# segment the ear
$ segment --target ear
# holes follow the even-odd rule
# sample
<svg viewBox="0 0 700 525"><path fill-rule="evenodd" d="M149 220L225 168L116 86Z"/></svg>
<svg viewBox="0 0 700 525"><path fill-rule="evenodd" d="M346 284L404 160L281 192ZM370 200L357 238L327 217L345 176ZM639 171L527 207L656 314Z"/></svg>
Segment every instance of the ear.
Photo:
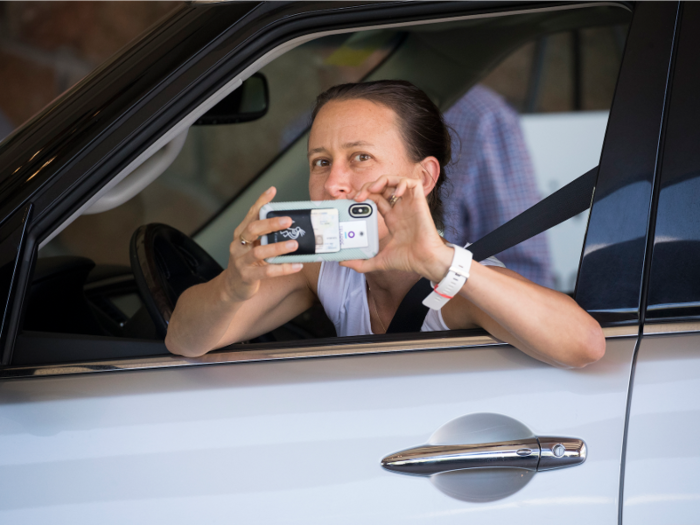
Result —
<svg viewBox="0 0 700 525"><path fill-rule="evenodd" d="M420 175L424 189L424 194L427 196L433 189L437 183L440 172L440 165L437 159L433 156L429 156L422 160L418 165L420 171Z"/></svg>

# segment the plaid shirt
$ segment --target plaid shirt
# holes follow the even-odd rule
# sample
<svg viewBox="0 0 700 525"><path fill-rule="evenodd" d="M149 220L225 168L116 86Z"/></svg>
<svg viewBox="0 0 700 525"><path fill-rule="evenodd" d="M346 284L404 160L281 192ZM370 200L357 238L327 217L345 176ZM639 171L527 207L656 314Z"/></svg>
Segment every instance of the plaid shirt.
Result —
<svg viewBox="0 0 700 525"><path fill-rule="evenodd" d="M540 200L530 159L519 124L519 116L498 94L478 84L445 113L445 121L457 134L458 138L453 137L453 162L446 168L447 182L443 188L443 199L445 211L445 237L463 246L468 242L474 242L536 203ZM547 242L544 233L496 255L511 269L539 284L551 287L553 283Z"/></svg>

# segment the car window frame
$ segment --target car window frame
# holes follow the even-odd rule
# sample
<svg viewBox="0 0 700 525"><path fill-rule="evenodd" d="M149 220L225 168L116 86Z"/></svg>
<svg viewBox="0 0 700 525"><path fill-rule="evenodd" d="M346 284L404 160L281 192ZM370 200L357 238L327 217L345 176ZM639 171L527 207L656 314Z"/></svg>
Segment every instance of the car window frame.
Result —
<svg viewBox="0 0 700 525"><path fill-rule="evenodd" d="M694 116L700 111L700 106L692 90L700 85L693 62L699 38L693 31L700 21L700 6L682 4L680 9L679 34L668 93L668 108L665 116L658 182L655 188L648 261L646 269L647 293L645 300L645 334L650 330L657 332L697 331L700 320L700 276L692 270L697 261L692 258L692 253L682 247L685 242L698 242L693 236L692 223L698 224L700 214L683 199L686 195L696 196L690 182L700 182L697 172L700 167L700 157L692 146L694 139L700 137ZM684 210L682 221L675 221L674 210ZM696 292L693 297L688 297L688 290Z"/></svg>
<svg viewBox="0 0 700 525"><path fill-rule="evenodd" d="M437 348L480 346L487 344L502 344L482 332L474 335L450 333L446 335L434 334L418 337L421 334L407 334L394 341L381 340L386 343L386 348L375 350L380 352L391 351L408 351L412 349L421 350ZM83 371L114 369L152 368L158 363L157 367L166 366L174 366L226 362L233 360L246 360L245 352L255 352L238 350L234 352L227 351L211 354L197 360L185 360L172 356L155 359L149 358L137 364L138 359L132 360L129 366L85 365ZM364 341L358 342L347 340L330 345L309 345L307 341L304 346L312 348L306 351L292 349L287 351L278 349L260 350L269 359L300 357L311 355L344 355L348 353L368 353L373 351ZM67 363L42 367L16 367L3 370L3 377L24 377L40 375L48 369L56 370L61 369L65 373L75 373L82 366L76 363ZM33 225L29 235L26 249L31 255L32 262L36 256L36 248L46 236L42 230L42 225L45 230L62 214L55 213L44 213L40 221ZM407 22L413 24L435 23L441 21L451 21L478 16L504 16L522 13L523 9L512 8L508 10L499 10L499 5L490 4L491 11L482 8L481 12L464 15L456 15L443 18L428 20L420 19ZM350 28L345 24L344 32L381 27L399 27L404 24L400 22L388 24L377 23L375 18L372 24L368 23L360 27L354 26ZM23 284L24 288L19 299L20 305L14 304L13 315L17 316L21 308L21 302L28 279L28 275ZM328 34L332 31L321 32L313 31L299 38L313 39L323 34ZM252 74L254 66L249 64L239 75L241 76L248 71ZM584 3L573 7L581 8L599 4ZM629 335L625 328L612 333ZM540 11L546 8L532 8L525 11ZM372 341L372 346L378 347L376 336ZM263 60L268 54L263 54L257 61ZM421 10L431 7L421 4ZM572 7L560 6L555 9L571 8ZM301 17L297 21L309 22ZM294 40L286 40L286 45ZM152 142L141 146L153 145ZM218 93L223 90L219 86ZM89 186L86 181L83 186ZM68 216L64 211L63 216ZM368 6L360 6L364 9ZM192 115L192 111L186 115ZM85 200L83 195L83 205Z"/></svg>

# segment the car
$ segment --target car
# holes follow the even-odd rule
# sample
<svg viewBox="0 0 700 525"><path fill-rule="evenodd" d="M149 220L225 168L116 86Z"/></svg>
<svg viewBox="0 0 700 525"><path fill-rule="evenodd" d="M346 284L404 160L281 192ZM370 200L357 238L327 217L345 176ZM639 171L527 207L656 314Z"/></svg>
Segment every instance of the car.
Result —
<svg viewBox="0 0 700 525"><path fill-rule="evenodd" d="M700 5L680 2L599 3L459 2L195 2L182 6L0 143L0 349L1 486L0 517L4 523L151 523L155 522L338 523L452 522L687 523L700 515L699 453L687 445L698 430L700 403L700 281L696 272L700 242L700 178L698 76ZM307 200L305 156L308 108L322 84L397 77L415 82L444 110L519 49L552 35L616 26L624 28L624 44L597 167L537 204L540 217L581 220L573 200L589 207L585 238L573 243L581 256L561 272L576 272L575 290L565 278L558 285L602 324L607 346L603 359L583 369L562 370L541 363L480 330L337 337L318 307L263 337L190 359L168 354L163 341L169 315L180 291L217 273L224 266L232 232L257 195L273 183L285 200ZM533 221L515 217L505 240L514 245ZM566 181L582 174L585 167L571 165Z"/></svg>

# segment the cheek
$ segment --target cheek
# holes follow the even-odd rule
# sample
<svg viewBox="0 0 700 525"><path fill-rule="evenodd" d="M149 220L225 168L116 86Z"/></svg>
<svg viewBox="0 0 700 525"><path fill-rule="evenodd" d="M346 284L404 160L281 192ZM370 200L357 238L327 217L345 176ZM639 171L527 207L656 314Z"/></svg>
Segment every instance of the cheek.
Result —
<svg viewBox="0 0 700 525"><path fill-rule="evenodd" d="M325 200L326 192L325 194L324 183L325 178L319 177L315 177L312 175L309 179L309 193L311 200Z"/></svg>

